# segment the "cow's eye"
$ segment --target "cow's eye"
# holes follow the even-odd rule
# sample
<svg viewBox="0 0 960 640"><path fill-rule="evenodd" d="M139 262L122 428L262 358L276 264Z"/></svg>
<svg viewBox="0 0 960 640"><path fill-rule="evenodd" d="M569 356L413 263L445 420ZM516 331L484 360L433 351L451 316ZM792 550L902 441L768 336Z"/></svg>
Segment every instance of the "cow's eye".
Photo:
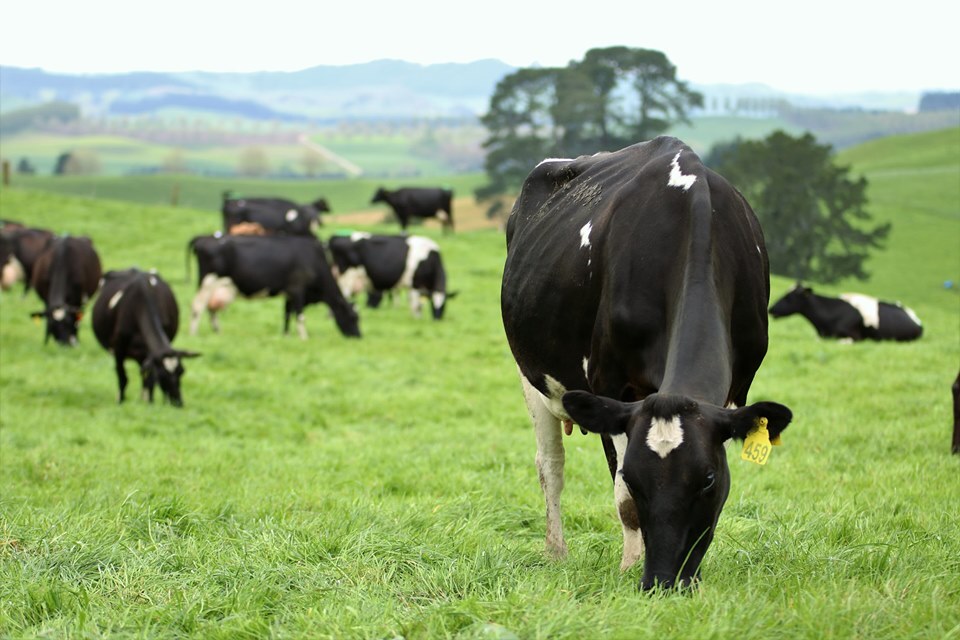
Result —
<svg viewBox="0 0 960 640"><path fill-rule="evenodd" d="M716 477L715 473L711 471L712 472L708 472L705 478L704 485L701 491L705 493L712 489L714 486L716 481Z"/></svg>

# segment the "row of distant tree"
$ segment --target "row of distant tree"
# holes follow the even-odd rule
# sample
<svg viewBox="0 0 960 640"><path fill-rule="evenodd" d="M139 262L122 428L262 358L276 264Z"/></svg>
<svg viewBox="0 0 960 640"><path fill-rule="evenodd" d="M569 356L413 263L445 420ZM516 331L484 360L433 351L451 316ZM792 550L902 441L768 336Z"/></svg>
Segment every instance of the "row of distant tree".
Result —
<svg viewBox="0 0 960 640"><path fill-rule="evenodd" d="M477 199L489 201L492 215L509 201L508 195L517 193L530 169L545 157L575 157L600 151L612 151L664 133L674 124L689 122L690 111L703 106L703 96L678 77L676 68L661 51L622 47L588 50L583 59L570 62L566 67L520 69L499 81L483 121L488 131L485 167L488 183L476 191ZM795 138L779 130L761 141L735 140L715 147L705 162L727 178L742 191L758 215L765 233L772 272L789 277L831 283L845 277L868 278L864 265L870 251L881 248L890 231L890 224L873 225L867 209L866 178L851 178L848 168L835 166L831 146L819 144L810 133Z"/></svg>

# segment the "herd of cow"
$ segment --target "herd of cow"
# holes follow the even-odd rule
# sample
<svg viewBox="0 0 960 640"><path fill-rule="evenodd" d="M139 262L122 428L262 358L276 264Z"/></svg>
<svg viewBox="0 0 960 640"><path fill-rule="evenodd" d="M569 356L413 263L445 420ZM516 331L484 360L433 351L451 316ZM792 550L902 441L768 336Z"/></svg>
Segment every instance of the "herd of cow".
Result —
<svg viewBox="0 0 960 640"><path fill-rule="evenodd" d="M743 196L678 139L662 137L615 151L574 159L544 159L527 177L506 226L507 255L501 285L502 320L537 438L536 464L546 503L546 549L556 557L567 554L559 502L564 483L564 433L571 435L573 424L601 436L623 534L623 570L643 558L642 589L695 582L731 485L724 443L744 440L744 456L761 463L792 419L792 410L776 402L747 403L748 392L768 347L768 317L802 313L824 338L914 340L922 335L921 324L911 310L860 295L826 299L799 285L769 308L769 265L760 224ZM446 276L437 243L419 236L335 236L324 246L312 233L327 207L322 198L305 206L277 199L237 199L224 196L224 233L193 238L188 246L198 263L198 290L192 305L191 331L197 331L200 316L207 311L216 330L218 313L237 295L285 295L284 331L293 315L304 338L303 307L314 302L325 302L344 336L360 336L357 314L349 299L364 289L372 306L384 291L409 288L415 314L424 295L430 299L434 318L442 318L447 298ZM145 390L157 383L172 403L178 404L182 359L197 355L172 348L178 318L174 294L157 274L131 270L106 273L93 309L93 328L101 344L115 354L121 401L124 390L123 358L134 358L143 368ZM31 284L46 302L47 335L67 344L74 340L83 303L96 291L100 265L89 239L48 237L46 253L26 264L24 250L36 251L40 231L22 229L5 235ZM378 191L374 200L391 204L404 229L411 216L438 215L446 230L453 230L449 191L422 190Z"/></svg>
<svg viewBox="0 0 960 640"><path fill-rule="evenodd" d="M194 237L187 243L198 264L198 290L192 302L191 333L197 333L201 313L208 311L214 330L220 329L217 316L238 294L246 297L285 296L283 331L288 332L291 315L296 317L300 338L307 339L303 312L308 304L325 302L343 336L360 337L359 318L351 299L366 290L369 306L377 306L384 293L408 289L413 313L419 318L423 296L429 299L434 320L443 318L447 300L456 295L446 291L446 274L437 242L417 235L375 235L360 233L331 238L325 246L315 234L322 213L330 210L324 198L304 205L281 198L236 198L225 192L221 208L224 230L212 235ZM184 372L183 360L200 354L175 348L172 344L179 327L179 306L170 285L155 271L145 272L134 268L103 273L100 257L89 237L64 235L6 220L0 232L0 262L4 290L21 278L25 295L32 287L44 303L44 310L33 313L33 318L45 320L45 342L51 338L63 345L75 345L85 304L99 291L92 309L92 327L100 345L114 355L119 401L124 401L128 379L123 362L133 360L140 365L144 396L152 401L156 385L173 406L182 406L180 380ZM390 191L380 188L372 201L389 203L404 229L413 218L438 217L445 229L452 231L452 193L446 189L406 188Z"/></svg>

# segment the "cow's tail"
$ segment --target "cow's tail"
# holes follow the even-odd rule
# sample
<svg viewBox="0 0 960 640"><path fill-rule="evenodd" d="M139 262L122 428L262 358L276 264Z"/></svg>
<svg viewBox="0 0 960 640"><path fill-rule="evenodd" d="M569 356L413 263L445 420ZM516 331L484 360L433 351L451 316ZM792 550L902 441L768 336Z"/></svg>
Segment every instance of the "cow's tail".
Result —
<svg viewBox="0 0 960 640"><path fill-rule="evenodd" d="M190 271L191 254L194 250L194 246L197 239L198 238L194 237L189 240L186 246L185 257L185 282L189 283L191 278Z"/></svg>

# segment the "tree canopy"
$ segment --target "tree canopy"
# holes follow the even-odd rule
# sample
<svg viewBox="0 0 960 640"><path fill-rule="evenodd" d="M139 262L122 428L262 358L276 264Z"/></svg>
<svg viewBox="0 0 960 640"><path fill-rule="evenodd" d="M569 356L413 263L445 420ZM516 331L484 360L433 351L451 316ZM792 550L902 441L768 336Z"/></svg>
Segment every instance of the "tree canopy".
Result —
<svg viewBox="0 0 960 640"><path fill-rule="evenodd" d="M517 190L530 170L546 157L572 157L604 151L611 151L660 135L677 122L688 122L687 111L703 104L703 96L676 77L676 69L662 52L623 46L589 50L582 59L561 68L523 68L503 78L497 85L487 113L480 119L490 134L483 146L488 150L484 166L490 183L477 190L477 197L482 199Z"/></svg>
<svg viewBox="0 0 960 640"><path fill-rule="evenodd" d="M778 130L761 141L737 141L715 147L705 162L723 175L741 191L757 214L763 228L772 273L800 280L810 280L829 284L846 277L866 280L870 276L863 266L871 250L882 248L891 228L889 223L870 227L871 215L866 211L866 178L849 178L849 167L841 167L834 164L830 145L820 145L810 133L794 137Z"/></svg>

